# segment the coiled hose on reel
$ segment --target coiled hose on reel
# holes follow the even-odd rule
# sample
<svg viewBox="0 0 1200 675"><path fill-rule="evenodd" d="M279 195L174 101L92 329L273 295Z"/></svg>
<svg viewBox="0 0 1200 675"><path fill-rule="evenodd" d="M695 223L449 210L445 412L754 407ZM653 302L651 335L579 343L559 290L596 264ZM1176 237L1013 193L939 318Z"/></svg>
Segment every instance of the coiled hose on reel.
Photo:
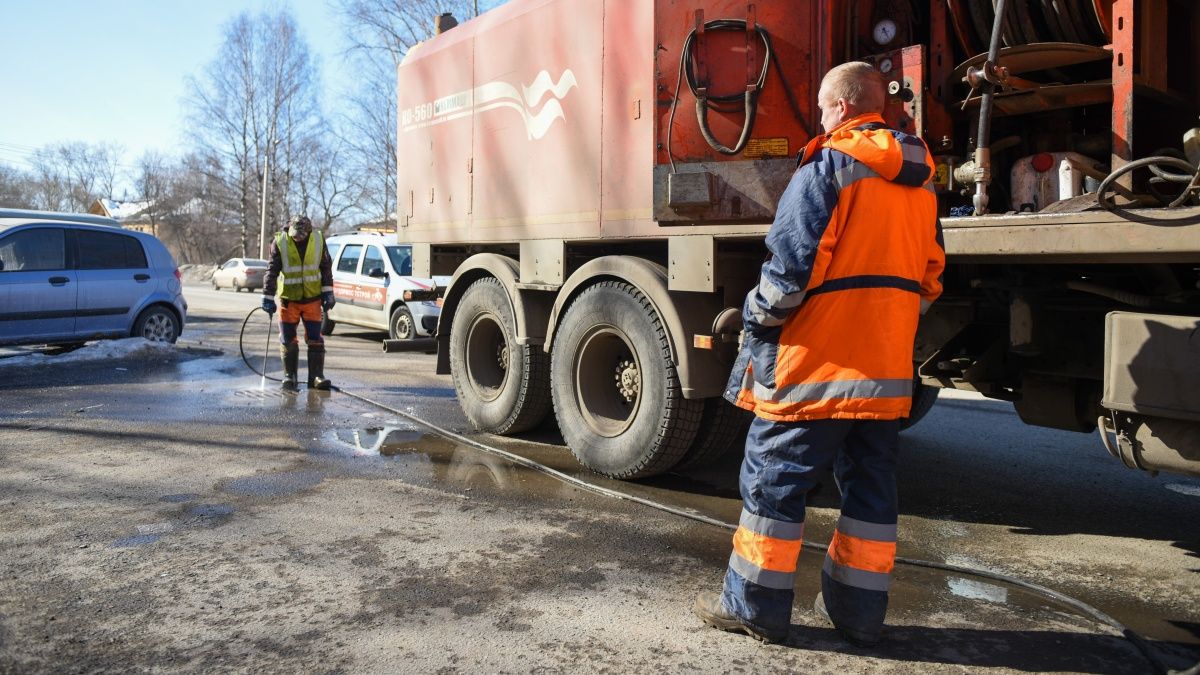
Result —
<svg viewBox="0 0 1200 675"><path fill-rule="evenodd" d="M696 114L700 131L706 142L719 153L732 156L741 153L749 141L756 117L758 105L758 97L765 84L772 57L772 47L769 34L762 26L755 24L754 29L764 46L761 71L755 83L748 83L744 92L724 95L708 94L708 82L698 82L694 65L694 46L698 29L693 29L685 39L681 53L680 69L685 76L690 89L696 99ZM718 141L712 132L708 120L708 112L710 108L719 112L732 112L730 105L742 101L744 116L743 127L738 139L732 148ZM707 22L703 25L704 31L729 31L748 32L747 20L720 19Z"/></svg>

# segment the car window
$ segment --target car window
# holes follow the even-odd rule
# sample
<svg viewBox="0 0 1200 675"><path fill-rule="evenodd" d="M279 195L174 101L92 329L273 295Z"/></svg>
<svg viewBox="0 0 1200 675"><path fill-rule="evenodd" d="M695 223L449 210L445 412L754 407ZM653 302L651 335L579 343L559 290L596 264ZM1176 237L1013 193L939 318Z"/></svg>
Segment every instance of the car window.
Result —
<svg viewBox="0 0 1200 675"><path fill-rule="evenodd" d="M221 269L230 269L237 266L238 262L236 259L227 262Z"/></svg>
<svg viewBox="0 0 1200 675"><path fill-rule="evenodd" d="M79 257L78 268L82 270L111 269L143 269L147 267L146 257L141 245L134 237L121 234L80 229L75 231Z"/></svg>
<svg viewBox="0 0 1200 675"><path fill-rule="evenodd" d="M338 256L338 253L342 245L343 244L337 243L327 243L327 249L329 253L331 260L336 260Z"/></svg>
<svg viewBox="0 0 1200 675"><path fill-rule="evenodd" d="M337 271L354 273L357 269L357 265L362 253L362 245L346 245L337 264Z"/></svg>
<svg viewBox="0 0 1200 675"><path fill-rule="evenodd" d="M402 276L410 276L412 273L412 264L411 247L407 246L387 246L388 254L396 273Z"/></svg>
<svg viewBox="0 0 1200 675"><path fill-rule="evenodd" d="M0 240L0 260L3 264L3 271L32 271L65 269L66 265L64 230L59 228L36 228L16 232Z"/></svg>
<svg viewBox="0 0 1200 675"><path fill-rule="evenodd" d="M367 248L362 267L362 273L367 275L373 268L378 268L386 270L381 252L378 246L370 245Z"/></svg>
<svg viewBox="0 0 1200 675"><path fill-rule="evenodd" d="M266 260L256 259L244 259L243 263L246 267L263 268L268 267L268 263Z"/></svg>

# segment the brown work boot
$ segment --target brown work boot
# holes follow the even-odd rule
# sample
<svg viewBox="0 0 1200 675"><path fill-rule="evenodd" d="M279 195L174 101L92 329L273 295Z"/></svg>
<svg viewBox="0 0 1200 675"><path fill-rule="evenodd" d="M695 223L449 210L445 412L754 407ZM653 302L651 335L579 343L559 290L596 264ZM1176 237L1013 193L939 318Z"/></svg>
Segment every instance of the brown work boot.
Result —
<svg viewBox="0 0 1200 675"><path fill-rule="evenodd" d="M701 593L696 599L693 609L694 613L698 616L708 625L727 632L741 632L765 643L780 643L785 641L788 636L787 632L777 633L768 631L746 624L727 610L724 606L719 592L707 591Z"/></svg>

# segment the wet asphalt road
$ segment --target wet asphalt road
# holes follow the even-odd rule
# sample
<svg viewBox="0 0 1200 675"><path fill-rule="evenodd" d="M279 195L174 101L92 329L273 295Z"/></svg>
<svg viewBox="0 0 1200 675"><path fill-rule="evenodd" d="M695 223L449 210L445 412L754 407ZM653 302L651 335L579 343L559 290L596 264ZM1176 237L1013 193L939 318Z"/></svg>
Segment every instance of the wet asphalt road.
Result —
<svg viewBox="0 0 1200 675"><path fill-rule="evenodd" d="M259 296L187 287L192 317L179 349L116 361L10 366L0 363L0 672L131 670L533 671L1025 671L1144 672L1147 663L1126 641L1063 607L1005 584L907 567L897 570L887 644L872 652L849 648L811 615L821 555L803 554L792 636L786 646L765 646L704 628L688 612L696 592L717 585L729 547L728 531L580 490L435 434L406 418L338 394L281 396L248 372L237 355L236 330ZM1024 427L1004 404L957 397L941 401L926 420L905 435L900 556L986 568L1020 576L1087 601L1155 640L1175 668L1200 658L1200 480L1129 472L1105 454L1095 437ZM378 334L340 328L330 340L329 376L347 389L455 431L468 432L447 377L433 375L433 357L424 353L382 354ZM549 425L521 439L477 438L593 482L732 522L737 518L736 457L695 476L674 475L638 484L605 481L580 470ZM837 514L832 486L814 495L807 533L811 541L827 541ZM267 326L256 313L246 342L260 364Z"/></svg>

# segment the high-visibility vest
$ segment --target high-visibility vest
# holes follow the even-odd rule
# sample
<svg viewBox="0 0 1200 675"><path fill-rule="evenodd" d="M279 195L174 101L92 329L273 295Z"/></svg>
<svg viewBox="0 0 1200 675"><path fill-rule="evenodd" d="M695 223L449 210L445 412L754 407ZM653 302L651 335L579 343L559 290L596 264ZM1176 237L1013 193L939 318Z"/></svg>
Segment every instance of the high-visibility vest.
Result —
<svg viewBox="0 0 1200 675"><path fill-rule="evenodd" d="M281 258L282 266L280 298L293 301L321 297L322 289L320 266L325 248L323 237L319 231L313 231L307 239L304 254L298 250L293 240L288 236L286 230L276 234L275 243Z"/></svg>

